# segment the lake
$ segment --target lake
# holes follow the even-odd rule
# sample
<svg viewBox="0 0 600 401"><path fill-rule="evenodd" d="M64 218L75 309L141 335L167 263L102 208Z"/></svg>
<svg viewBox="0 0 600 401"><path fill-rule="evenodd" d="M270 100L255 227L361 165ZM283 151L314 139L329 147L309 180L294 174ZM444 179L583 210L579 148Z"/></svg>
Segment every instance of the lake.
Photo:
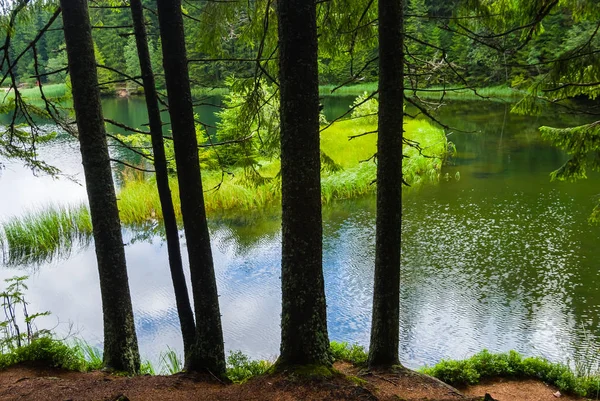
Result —
<svg viewBox="0 0 600 401"><path fill-rule="evenodd" d="M541 125L564 126L586 122L585 118L550 110L539 118L509 114L510 104L489 101L465 102L450 102L440 110L437 116L453 129L447 131L458 152L444 169L440 185L405 192L401 292L401 361L410 368L435 363L444 358L465 358L485 348L495 352L514 349L527 355L544 356L552 361L568 363L578 359L597 358L600 312L600 228L586 222L599 193L600 176L590 173L590 178L576 183L549 182L549 173L566 160L564 153L541 141L537 129ZM253 358L276 359L279 347L280 289L280 220L276 213L265 212L254 215L225 214L209 221L221 307L226 350L241 350ZM368 346L374 259L375 203L372 195L358 199L334 203L324 208L324 266L330 339ZM54 328L57 333L82 338L96 346L102 346L102 322L96 258L92 247L74 250L69 257L38 266L2 267L0 278L30 274L27 296L30 311L51 310L52 316L38 320L38 328ZM157 363L160 352L170 347L182 355L182 346L168 266L166 245L161 237L125 230L126 252L138 338L142 357ZM76 141L63 136L41 148L41 157L56 165L75 180L37 177L13 161L0 170L0 221L52 203L59 204L85 202L85 188L76 181L84 179ZM146 122L142 99L105 99L105 115L136 127ZM353 98L324 98L325 111L329 119L347 109ZM215 124L214 108L204 108L199 116Z"/></svg>

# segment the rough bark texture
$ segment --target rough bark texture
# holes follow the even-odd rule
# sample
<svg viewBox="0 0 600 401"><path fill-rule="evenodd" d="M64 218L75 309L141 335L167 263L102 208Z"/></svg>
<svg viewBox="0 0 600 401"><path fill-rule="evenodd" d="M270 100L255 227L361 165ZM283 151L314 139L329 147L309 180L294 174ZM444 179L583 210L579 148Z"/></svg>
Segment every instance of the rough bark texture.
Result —
<svg viewBox="0 0 600 401"><path fill-rule="evenodd" d="M87 190L93 227L93 233L98 264L102 300L104 331L104 367L134 373L139 371L140 361L131 302L122 236L103 119L88 9L87 0L61 0L69 69L71 78L73 98Z"/></svg>
<svg viewBox="0 0 600 401"><path fill-rule="evenodd" d="M377 156L377 206L376 229L376 255L372 322L369 357L369 366L387 366L399 364L399 306L402 206L402 149L403 127L403 61L403 29L402 0L379 0L379 106Z"/></svg>
<svg viewBox="0 0 600 401"><path fill-rule="evenodd" d="M141 0L130 0L130 4L138 53L144 88L145 99L149 117L149 124L151 133L156 181L164 222L170 270L174 289L179 320L182 333L184 348L184 359L187 364L195 339L195 327L194 318L189 298L183 267L180 248L179 233L173 203L169 186L167 165L162 132L162 123L158 101L154 76L152 69L142 4Z"/></svg>
<svg viewBox="0 0 600 401"><path fill-rule="evenodd" d="M298 0L279 0L277 6L279 37L279 73L280 85L282 209L282 292L281 353L277 366L315 364L330 365L329 348L326 314L326 305L322 267L322 227L320 173L320 161L316 7L314 1Z"/></svg>
<svg viewBox="0 0 600 401"><path fill-rule="evenodd" d="M157 4L163 52L163 60L173 135L182 213L188 250L196 325L196 341L186 366L189 371L208 369L215 375L225 376L225 360L223 339L217 289L208 229L206 219L192 101L187 64L182 13L180 0L158 0Z"/></svg>

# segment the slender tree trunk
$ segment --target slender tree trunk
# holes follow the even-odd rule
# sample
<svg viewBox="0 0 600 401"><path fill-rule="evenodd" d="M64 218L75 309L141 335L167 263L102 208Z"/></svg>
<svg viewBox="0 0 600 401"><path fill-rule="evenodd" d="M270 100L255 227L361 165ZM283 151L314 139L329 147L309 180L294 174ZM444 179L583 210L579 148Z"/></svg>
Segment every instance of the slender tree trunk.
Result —
<svg viewBox="0 0 600 401"><path fill-rule="evenodd" d="M278 0L277 7L279 38L279 74L280 84L282 211L282 296L281 351L277 366L313 364L330 365L329 344L326 315L326 305L322 264L322 227L320 173L319 109L318 86L316 6L315 1L297 0Z"/></svg>
<svg viewBox="0 0 600 401"><path fill-rule="evenodd" d="M102 113L87 0L61 0L66 45L79 138L92 222L99 273L103 312L104 330L104 367L134 373L139 372L140 362L131 301L121 229Z"/></svg>
<svg viewBox="0 0 600 401"><path fill-rule="evenodd" d="M196 323L196 341L186 367L190 371L206 369L217 375L225 376L225 362L223 338L216 282L204 203L193 108L187 64L184 34L183 19L181 11L181 0L157 0L157 5L162 43L163 60L173 135L182 213L188 250Z"/></svg>
<svg viewBox="0 0 600 401"><path fill-rule="evenodd" d="M377 162L377 198L375 274L372 323L369 356L369 366L389 366L399 364L399 301L401 250L402 194L403 99L404 58L403 47L403 7L402 0L379 0L379 100Z"/></svg>
<svg viewBox="0 0 600 401"><path fill-rule="evenodd" d="M155 173L165 229L171 276L173 283L184 348L184 357L186 366L189 359L191 350L195 340L195 327L194 318L190 302L183 268L177 223L169 185L167 164L164 147L164 142L162 132L162 124L154 76L152 69L142 4L141 0L130 0L130 4L144 88L145 99L148 112L154 158Z"/></svg>

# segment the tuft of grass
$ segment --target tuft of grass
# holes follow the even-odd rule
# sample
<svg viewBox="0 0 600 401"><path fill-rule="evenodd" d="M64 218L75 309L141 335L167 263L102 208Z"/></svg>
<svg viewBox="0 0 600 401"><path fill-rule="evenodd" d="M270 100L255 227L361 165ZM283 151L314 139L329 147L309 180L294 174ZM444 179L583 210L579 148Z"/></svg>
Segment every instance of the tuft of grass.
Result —
<svg viewBox="0 0 600 401"><path fill-rule="evenodd" d="M482 379L499 377L524 378L534 378L556 386L563 392L588 397L599 397L600 376L596 374L579 375L572 371L567 365L550 362L544 358L534 357L525 358L514 350L507 353L492 354L488 350L484 350L470 358L463 360L443 360L432 367L425 367L420 370L421 372L435 377L453 386L479 383Z"/></svg>
<svg viewBox="0 0 600 401"><path fill-rule="evenodd" d="M349 345L347 342L340 342L332 341L330 345L330 350L333 357L337 361L346 361L358 366L362 366L366 365L368 359L368 355L363 347L356 344Z"/></svg>
<svg viewBox="0 0 600 401"><path fill-rule="evenodd" d="M85 370L89 371L94 370L101 370L103 363L103 355L102 350L99 349L82 340L75 340L75 348L84 360L85 362Z"/></svg>
<svg viewBox="0 0 600 401"><path fill-rule="evenodd" d="M69 206L49 207L21 217L14 217L3 223L0 232L2 238L3 256L4 262L9 265L47 262L57 255L68 256L75 245L89 243L92 233L92 226L89 211L85 205L77 206Z"/></svg>
<svg viewBox="0 0 600 401"><path fill-rule="evenodd" d="M156 375L156 372L153 365L152 364L149 360L144 360L140 365L140 375L152 375L152 376Z"/></svg>
<svg viewBox="0 0 600 401"><path fill-rule="evenodd" d="M249 357L244 354L240 351L230 351L226 361L227 365L227 377L234 383L243 383L253 377L264 374L274 365L271 362L262 360L260 361L250 360Z"/></svg>
<svg viewBox="0 0 600 401"><path fill-rule="evenodd" d="M170 374L172 375L182 371L183 369L183 365L181 359L174 350L167 346L167 351L160 352L160 359L161 373L166 374Z"/></svg>

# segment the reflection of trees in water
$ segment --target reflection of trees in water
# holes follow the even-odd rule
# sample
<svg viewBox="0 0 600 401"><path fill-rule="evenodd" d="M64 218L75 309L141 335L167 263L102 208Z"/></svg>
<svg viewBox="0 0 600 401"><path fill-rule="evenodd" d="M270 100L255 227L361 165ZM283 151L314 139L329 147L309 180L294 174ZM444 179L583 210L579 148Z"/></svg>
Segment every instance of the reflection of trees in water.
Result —
<svg viewBox="0 0 600 401"><path fill-rule="evenodd" d="M274 208L267 208L266 210L253 212L245 211L241 213L230 212L209 216L209 227L213 242L220 251L224 252L228 249L232 250L236 256L242 256L246 255L256 248L261 246L261 244L274 241L279 237L281 228L281 215L279 211Z"/></svg>

